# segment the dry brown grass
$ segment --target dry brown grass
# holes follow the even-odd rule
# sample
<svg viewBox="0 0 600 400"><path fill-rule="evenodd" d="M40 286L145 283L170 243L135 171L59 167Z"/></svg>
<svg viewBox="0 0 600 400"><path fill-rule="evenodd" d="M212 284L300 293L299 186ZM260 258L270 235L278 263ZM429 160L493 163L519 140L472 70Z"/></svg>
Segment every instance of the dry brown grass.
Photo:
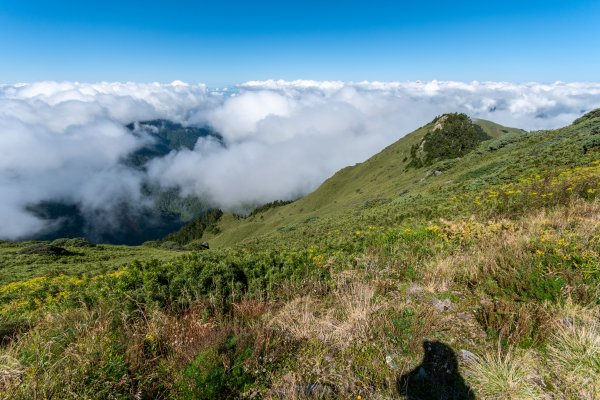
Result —
<svg viewBox="0 0 600 400"><path fill-rule="evenodd" d="M273 377L273 390L271 394L273 398L307 398L308 393L310 398L353 398L362 393L363 397L375 398L376 391L369 387L373 382L357 370L366 369L383 375L375 378L382 381L393 381L393 372L386 367L384 344L380 334L386 321L384 315L390 303L379 299L375 289L377 282L365 278L364 271L345 271L335 277L336 283L330 294L325 298L318 299L311 296L300 297L286 304L270 318L269 325L285 336L293 338L298 344L294 362L285 369L285 373ZM374 342L381 343L381 347L373 353L363 353L369 344Z"/></svg>
<svg viewBox="0 0 600 400"><path fill-rule="evenodd" d="M596 307L582 307L568 302L558 312L554 331L550 338L548 348L548 364L555 382L556 391L563 393L570 398L593 399L600 398L600 310Z"/></svg>
<svg viewBox="0 0 600 400"><path fill-rule="evenodd" d="M532 340L538 343L543 341L551 332L554 324L553 314L554 310L549 304L539 304L534 302L524 303L516 303L499 300L485 300L481 302L481 306L478 311L477 318L481 325L494 332L502 339L512 344L517 344L522 343L527 340Z"/></svg>
<svg viewBox="0 0 600 400"><path fill-rule="evenodd" d="M475 361L469 364L467 370L469 381L479 398L483 400L533 400L543 398L543 390L536 384L537 372L535 368L536 362L534 355L530 352L526 352L510 349L503 353L499 348L496 352L487 353Z"/></svg>
<svg viewBox="0 0 600 400"><path fill-rule="evenodd" d="M0 357L0 393L9 393L14 391L21 382L22 376L25 371L18 360L14 356L7 354L2 354Z"/></svg>
<svg viewBox="0 0 600 400"><path fill-rule="evenodd" d="M503 220L491 221L486 224L475 223L469 220L458 222L442 221L442 232L447 238L460 240L461 246L458 251L445 256L432 259L422 269L423 284L427 290L438 293L448 290L457 280L477 282L492 274L514 268L513 266L521 264L532 255L529 246L531 241L550 229L550 235L558 236L569 231L576 231L582 242L590 241L597 236L600 229L600 201L590 202L579 200L568 205L551 210L542 209L516 222ZM478 238L471 244L471 238Z"/></svg>
<svg viewBox="0 0 600 400"><path fill-rule="evenodd" d="M340 348L344 348L365 337L367 333L373 316L382 305L375 299L375 289L367 284L354 281L349 283L345 283L334 290L329 301L306 296L297 298L287 303L272 317L270 324L298 340L316 339Z"/></svg>
<svg viewBox="0 0 600 400"><path fill-rule="evenodd" d="M201 349L223 340L226 335L213 320L203 316L204 306L197 304L180 316L175 316L159 311L155 311L134 324L126 325L126 343L125 358L130 369L133 374L142 376L147 375L144 371L153 370L159 360L167 360L166 365L171 365L176 368L184 366L191 362Z"/></svg>
<svg viewBox="0 0 600 400"><path fill-rule="evenodd" d="M525 351L512 347L484 353L479 360L468 365L468 381L474 388L481 399L537 399L541 398L584 399L590 400L600 398L600 310L596 307L584 307L568 301L554 309L555 313L552 323L552 332L548 341L547 352L540 352L532 349Z"/></svg>
<svg viewBox="0 0 600 400"><path fill-rule="evenodd" d="M430 299L425 300L409 297L406 291L387 293L385 299L373 288L381 286L376 278L367 278L361 273L346 271L336 278L336 286L327 298L319 299L309 296L300 297L286 304L270 318L270 326L299 343L294 362L286 368L284 374L273 377L273 398L306 398L305 393L315 390L312 398L357 398L358 394L364 398L388 398L397 396L395 381L399 372L398 367L391 368L385 358L393 356L394 364L410 367L422 356L422 342L438 329L442 320L432 307ZM408 325L399 331L392 321L410 307L410 316L405 317ZM399 355L397 346L398 339L406 344L414 356ZM393 343L387 343L390 338L394 339Z"/></svg>
<svg viewBox="0 0 600 400"><path fill-rule="evenodd" d="M113 313L107 309L100 308L94 311L83 309L67 311L62 314L48 314L36 327L20 337L2 350L2 360L15 360L18 354L28 354L27 365L13 364L11 375L18 373L18 385L1 387L0 397L20 399L31 398L32 394L35 398L65 398L77 393L91 397L91 393L99 387L107 393L130 385L129 377L124 374L117 379L98 367L106 358L112 356L107 351L111 344L110 332ZM96 387L87 387L83 377L93 374L97 377ZM60 382L55 378L61 376Z"/></svg>

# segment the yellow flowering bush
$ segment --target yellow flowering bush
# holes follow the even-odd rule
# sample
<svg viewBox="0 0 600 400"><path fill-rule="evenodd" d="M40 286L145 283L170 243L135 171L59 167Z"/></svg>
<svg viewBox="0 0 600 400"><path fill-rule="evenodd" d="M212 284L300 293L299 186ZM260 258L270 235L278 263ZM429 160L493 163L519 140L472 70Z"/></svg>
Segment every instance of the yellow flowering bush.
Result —
<svg viewBox="0 0 600 400"><path fill-rule="evenodd" d="M456 202L472 203L479 209L486 211L509 213L539 207L544 207L567 203L574 198L583 198L591 201L596 197L600 188L600 161L594 161L585 166L566 168L547 176L536 174L521 177L507 184L501 185L477 194L475 196L467 194L460 196L456 196Z"/></svg>

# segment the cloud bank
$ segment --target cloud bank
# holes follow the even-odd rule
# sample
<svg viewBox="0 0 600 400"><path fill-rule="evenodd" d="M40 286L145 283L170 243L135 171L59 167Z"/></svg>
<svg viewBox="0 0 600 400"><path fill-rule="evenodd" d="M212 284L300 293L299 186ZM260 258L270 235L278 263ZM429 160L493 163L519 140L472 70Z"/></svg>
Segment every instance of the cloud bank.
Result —
<svg viewBox="0 0 600 400"><path fill-rule="evenodd" d="M180 188L184 195L197 195L224 209L235 209L245 205L298 197L312 190L339 168L362 161L407 133L445 112L464 112L475 118L489 119L504 125L530 129L554 128L566 125L584 112L600 107L600 83L530 83L520 84L500 82L398 82L278 81L248 81L228 91L212 90L201 84L188 84L177 81L170 84L43 82L0 86L0 239L24 238L55 227L28 211L28 207L43 201L64 201L76 204L98 229L118 229L119 222L113 211L119 203L142 204L147 201L140 192L142 182L154 182L166 188ZM122 162L124 157L148 143L148 137L133 135L123 126L128 123L158 118L168 119L186 125L211 126L223 136L226 148L210 139L201 138L193 150L181 150L150 162L144 171L131 169Z"/></svg>

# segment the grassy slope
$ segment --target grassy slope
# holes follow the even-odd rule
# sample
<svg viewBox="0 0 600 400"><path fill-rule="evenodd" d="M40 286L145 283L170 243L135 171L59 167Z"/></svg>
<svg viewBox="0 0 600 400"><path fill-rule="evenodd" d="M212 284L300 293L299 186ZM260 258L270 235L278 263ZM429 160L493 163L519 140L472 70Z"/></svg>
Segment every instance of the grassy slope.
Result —
<svg viewBox="0 0 600 400"><path fill-rule="evenodd" d="M338 216L347 214L366 205L388 202L408 192L417 193L429 190L443 182L461 179L461 175L466 171L489 168L499 165L507 158L512 159L512 155L507 155L505 150L498 154L482 154L478 157L472 157L466 162L461 162L457 167L439 177L424 179L432 170L447 168L452 162L439 163L427 168L417 169L406 169L410 155L410 148L421 141L432 124L428 124L405 136L379 153L362 163L342 169L322 184L318 189L292 204L272 209L247 219L237 219L230 215L225 216L219 226L221 233L217 235L208 235L202 238L215 247L229 246L292 226L299 225L311 220ZM491 138L498 138L503 134L526 135L525 131L514 128L509 128L484 120L475 120Z"/></svg>
<svg viewBox="0 0 600 400"><path fill-rule="evenodd" d="M455 350L469 350L478 359L458 357L464 381L481 398L536 399L540 398L595 399L600 391L600 340L597 326L600 298L600 148L590 148L584 155L583 144L594 142L600 118L592 117L575 125L552 131L526 132L484 124L493 138L460 160L447 160L423 169L404 169L411 144L419 142L426 130L419 129L365 162L339 172L306 198L246 219L222 218L220 235L209 238L212 250L184 255L165 261L134 262L112 273L112 265L94 277L84 276L89 266L69 267L64 275L27 273L0 288L0 329L4 342L0 355L0 398L179 398L184 399L247 398L297 398L308 392L328 398L398 398L397 380L421 362L424 340L441 341ZM19 274L32 259L15 258L10 268ZM143 257L158 249L142 249L131 257ZM127 250L109 247L111 255ZM3 262L14 256L4 249ZM153 257L180 254L166 251ZM68 258L52 259L56 266Z"/></svg>
<svg viewBox="0 0 600 400"><path fill-rule="evenodd" d="M156 259L165 261L181 255L181 253L159 248L135 246L101 245L94 247L65 247L76 254L69 256L43 256L32 254L20 254L19 251L34 242L21 242L17 243L5 242L0 242L0 285L41 276L56 276L61 274L72 275L86 274L92 276L117 270L135 259L142 261Z"/></svg>

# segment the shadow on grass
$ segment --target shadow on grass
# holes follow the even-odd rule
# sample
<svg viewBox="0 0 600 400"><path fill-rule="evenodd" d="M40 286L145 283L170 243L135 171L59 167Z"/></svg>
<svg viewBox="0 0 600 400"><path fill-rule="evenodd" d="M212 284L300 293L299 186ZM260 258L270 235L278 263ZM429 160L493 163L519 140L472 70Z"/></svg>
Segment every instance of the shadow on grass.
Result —
<svg viewBox="0 0 600 400"><path fill-rule="evenodd" d="M404 396L408 400L475 400L474 394L462 377L459 372L457 358L453 350L447 345L441 342L435 341L423 341L424 356L421 364L416 367L411 371L401 376L397 381L397 388L400 395Z"/></svg>

